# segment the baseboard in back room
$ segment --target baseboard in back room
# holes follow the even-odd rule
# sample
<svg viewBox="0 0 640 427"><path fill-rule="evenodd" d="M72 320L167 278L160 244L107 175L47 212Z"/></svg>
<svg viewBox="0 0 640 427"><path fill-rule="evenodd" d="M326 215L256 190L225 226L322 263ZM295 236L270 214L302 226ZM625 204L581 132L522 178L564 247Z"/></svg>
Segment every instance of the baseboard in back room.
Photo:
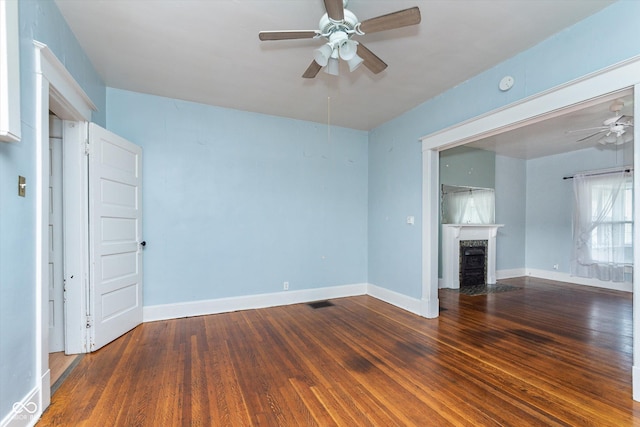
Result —
<svg viewBox="0 0 640 427"><path fill-rule="evenodd" d="M526 269L500 270L496 271L497 280L505 279L509 278L529 276L542 279L579 285L595 287L628 292L632 292L632 283L628 282L615 282L601 281L597 279L593 279L577 277L564 272L543 270L539 269Z"/></svg>

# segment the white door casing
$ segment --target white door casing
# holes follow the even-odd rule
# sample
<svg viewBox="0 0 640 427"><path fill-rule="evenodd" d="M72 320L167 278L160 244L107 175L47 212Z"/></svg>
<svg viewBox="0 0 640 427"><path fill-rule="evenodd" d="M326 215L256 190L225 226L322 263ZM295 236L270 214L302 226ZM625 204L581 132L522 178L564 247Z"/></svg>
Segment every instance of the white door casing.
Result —
<svg viewBox="0 0 640 427"><path fill-rule="evenodd" d="M34 193L36 218L35 243L35 325L34 338L37 357L34 362L35 388L21 403L26 404L35 404L38 409L33 418L39 417L50 402L50 374L48 362L49 355L48 312L48 276L49 238L48 231L49 143L49 113L52 112L61 119L79 122L90 121L92 112L98 110L59 60L46 45L34 40L35 60L35 128L35 184L33 188ZM65 346L71 346L75 352L84 345L78 341L82 336L75 337L65 333ZM84 205L74 205L74 210L82 210ZM74 291L85 289L80 286L71 286ZM71 317L66 316L67 326ZM65 235L65 245L69 242ZM66 181L63 177L63 184L70 181Z"/></svg>
<svg viewBox="0 0 640 427"><path fill-rule="evenodd" d="M88 143L89 163L89 192L90 308L87 318L88 325L91 329L89 351L94 351L142 323L142 246L141 242L142 198L142 148L90 122Z"/></svg>
<svg viewBox="0 0 640 427"><path fill-rule="evenodd" d="M64 294L63 271L63 237L62 230L63 226L62 193L62 120L51 114L49 129L49 192L48 196L49 202L49 257L48 261L49 269L49 352L59 352L65 350L64 333Z"/></svg>

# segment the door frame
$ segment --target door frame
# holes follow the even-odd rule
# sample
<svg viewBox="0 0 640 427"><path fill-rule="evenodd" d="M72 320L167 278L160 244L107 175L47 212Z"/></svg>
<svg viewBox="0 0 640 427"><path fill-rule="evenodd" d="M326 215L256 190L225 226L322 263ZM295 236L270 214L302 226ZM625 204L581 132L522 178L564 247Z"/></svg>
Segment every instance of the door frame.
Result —
<svg viewBox="0 0 640 427"><path fill-rule="evenodd" d="M438 317L438 236L440 232L438 222L439 188L439 152L441 151L567 113L573 109L583 108L590 102L604 98L613 93L630 88L634 89L634 117L640 117L640 55L532 96L527 97L514 103L420 138L422 145L422 225L422 316L430 318ZM632 287L633 291L633 354L632 381L633 399L640 402L640 275L634 274ZM640 174L634 174L634 223L640 224ZM634 164L640 164L640 130L634 126ZM634 244L634 266L640 266L640 244ZM634 227L634 242L640 242L640 227Z"/></svg>
<svg viewBox="0 0 640 427"><path fill-rule="evenodd" d="M48 224L49 152L48 146L49 134L49 114L50 110L60 118L66 120L63 141L63 187L67 190L65 182L72 184L72 180L67 178L66 173L84 173L65 162L65 151L70 152L74 150L66 150L67 139L77 138L76 142L83 141L82 130L91 119L92 111L97 111L96 107L62 63L45 44L34 40L36 81L35 101L36 175L34 190L36 205L35 256L36 260L35 283L36 305L35 309L36 321L35 339L36 353L36 389L40 397L36 397L39 417L50 402L50 373L48 363L49 350L48 327L48 249L49 245ZM76 346L79 338L73 334L66 336L65 340ZM65 323L72 324L82 322L74 316L66 316ZM66 251L74 250L73 242L65 237ZM68 214L81 206L73 204L74 209L66 209ZM82 187L75 189L81 193ZM76 303L82 299L74 298ZM68 133L66 124L70 124ZM81 185L82 181L76 181Z"/></svg>

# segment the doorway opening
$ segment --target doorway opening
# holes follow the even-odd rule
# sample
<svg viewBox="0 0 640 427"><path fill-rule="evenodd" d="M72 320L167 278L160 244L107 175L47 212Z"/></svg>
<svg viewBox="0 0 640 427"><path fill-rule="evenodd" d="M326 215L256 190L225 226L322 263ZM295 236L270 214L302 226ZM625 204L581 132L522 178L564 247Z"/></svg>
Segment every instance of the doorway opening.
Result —
<svg viewBox="0 0 640 427"><path fill-rule="evenodd" d="M422 296L424 317L438 317L438 248L437 244L439 233L438 220L439 152L518 128L585 107L585 103L596 102L603 97L630 88L634 90L634 99L640 99L640 58L636 57L624 62L538 94L452 127L421 138L422 143L423 175L423 264ZM634 357L633 376L633 399L640 402L640 368L637 364L640 359L640 297L639 280L634 277L632 286L633 290L634 331L633 348ZM634 222L640 221L640 177L634 173ZM640 131L634 128L634 164L640 164ZM634 245L634 265L640 265L640 245ZM634 227L634 241L640 241L640 227ZM633 116L638 116L640 109L635 103Z"/></svg>
<svg viewBox="0 0 640 427"><path fill-rule="evenodd" d="M79 360L79 354L66 354L65 347L66 326L64 276L65 255L64 240L64 227L63 156L64 142L63 121L50 110L49 115L49 143L48 162L49 166L48 217L49 256L48 261L49 278L48 295L49 300L48 311L49 364L51 384L51 395L55 392Z"/></svg>

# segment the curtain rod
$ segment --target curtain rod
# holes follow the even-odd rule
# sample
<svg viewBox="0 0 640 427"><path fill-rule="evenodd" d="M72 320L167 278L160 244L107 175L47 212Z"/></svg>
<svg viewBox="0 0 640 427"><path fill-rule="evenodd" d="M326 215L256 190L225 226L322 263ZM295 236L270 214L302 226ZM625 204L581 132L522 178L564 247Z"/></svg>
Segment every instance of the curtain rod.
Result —
<svg viewBox="0 0 640 427"><path fill-rule="evenodd" d="M585 176L596 176L610 174L623 172L627 173L633 171L633 168L624 168L626 169L622 169L613 171L602 172L592 173L587 173L583 175ZM563 180L572 179L573 179L575 175L571 175L573 176L567 176L562 178Z"/></svg>

